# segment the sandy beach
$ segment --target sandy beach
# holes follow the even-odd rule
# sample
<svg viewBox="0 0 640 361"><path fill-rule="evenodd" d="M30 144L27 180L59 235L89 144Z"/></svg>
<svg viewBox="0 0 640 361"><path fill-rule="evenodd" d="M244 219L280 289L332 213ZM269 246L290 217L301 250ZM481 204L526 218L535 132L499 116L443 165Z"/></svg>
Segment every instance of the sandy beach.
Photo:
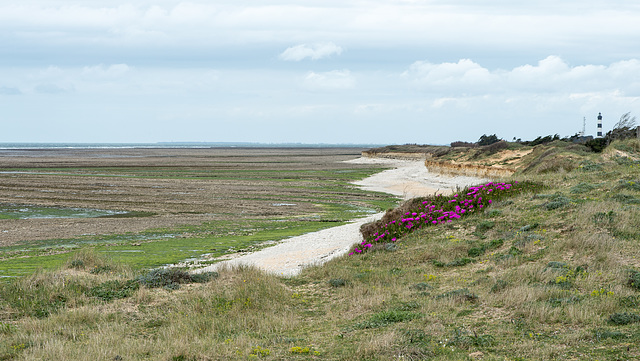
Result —
<svg viewBox="0 0 640 361"><path fill-rule="evenodd" d="M275 245L253 253L238 256L194 271L199 272L214 271L227 267L236 267L244 265L253 266L273 274L286 277L294 276L300 273L303 268L324 263L336 257L346 254L352 245L363 240L359 230L362 225L380 219L384 213L379 213L368 217L355 220L348 224L302 235L286 239ZM378 164L395 167L354 183L366 190L390 193L406 199L435 194L449 194L459 188L483 182L485 179L470 177L458 177L445 176L428 172L423 161L416 161L373 158L358 158L344 162L351 163Z"/></svg>

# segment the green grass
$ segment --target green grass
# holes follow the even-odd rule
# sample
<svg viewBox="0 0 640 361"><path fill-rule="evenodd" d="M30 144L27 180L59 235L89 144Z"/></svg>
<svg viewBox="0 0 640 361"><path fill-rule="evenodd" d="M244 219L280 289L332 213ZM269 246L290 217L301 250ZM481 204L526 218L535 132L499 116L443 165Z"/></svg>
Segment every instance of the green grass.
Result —
<svg viewBox="0 0 640 361"><path fill-rule="evenodd" d="M100 253L108 255L116 262L124 263L136 269L147 269L199 258L205 254L214 257L229 253L233 253L252 248L266 241L275 241L343 224L339 222L282 221L247 220L243 222L208 222L199 226L185 227L137 235L117 235L105 237L54 241L44 243L39 242L30 247L20 246L8 247L1 253L3 260L0 269L0 276L17 276L29 274L39 269L54 269L65 263L69 256L69 252L82 248L89 247ZM203 236L192 236L201 232ZM184 237L183 233L191 236Z"/></svg>

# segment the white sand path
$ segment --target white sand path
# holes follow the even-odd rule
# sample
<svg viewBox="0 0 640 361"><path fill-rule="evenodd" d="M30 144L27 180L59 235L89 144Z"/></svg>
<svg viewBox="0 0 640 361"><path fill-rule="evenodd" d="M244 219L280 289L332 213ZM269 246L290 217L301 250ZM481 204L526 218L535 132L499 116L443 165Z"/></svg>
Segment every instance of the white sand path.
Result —
<svg viewBox="0 0 640 361"><path fill-rule="evenodd" d="M194 271L195 272L215 271L223 267L236 267L242 265L254 266L267 272L286 277L296 276L303 268L313 265L322 264L333 258L346 254L351 246L362 241L362 237L359 231L361 225L380 219L384 213L378 213L365 218L356 219L348 224L285 239L274 245L253 253L241 255ZM356 163L379 164L394 167L354 183L366 190L384 192L399 196L405 199L437 193L449 194L458 187L462 188L466 186L481 183L484 179L469 177L453 177L430 173L426 169L423 161L415 161L374 158L358 158L347 162Z"/></svg>

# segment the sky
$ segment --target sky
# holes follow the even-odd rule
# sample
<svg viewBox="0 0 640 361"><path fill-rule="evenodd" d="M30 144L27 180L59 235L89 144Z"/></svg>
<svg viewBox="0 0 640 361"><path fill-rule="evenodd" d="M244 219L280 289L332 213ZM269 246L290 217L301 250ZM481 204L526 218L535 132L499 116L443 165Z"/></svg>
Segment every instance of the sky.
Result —
<svg viewBox="0 0 640 361"><path fill-rule="evenodd" d="M605 131L611 129L623 113L640 114L640 3L626 0L533 0L525 2L506 0L235 0L231 1L125 0L23 0L0 2L0 142L261 142L265 143L448 144L453 141L475 141L483 134L496 134L501 138L530 140L541 135L569 136L581 132L586 117L586 134L595 134L597 113L603 113Z"/></svg>

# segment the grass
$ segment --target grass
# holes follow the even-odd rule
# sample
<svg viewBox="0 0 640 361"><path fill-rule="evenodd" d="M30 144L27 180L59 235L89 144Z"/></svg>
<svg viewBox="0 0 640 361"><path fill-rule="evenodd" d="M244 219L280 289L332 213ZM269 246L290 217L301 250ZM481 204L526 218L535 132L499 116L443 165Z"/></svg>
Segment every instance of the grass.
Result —
<svg viewBox="0 0 640 361"><path fill-rule="evenodd" d="M615 360L640 358L640 245L640 206L617 199L618 193L640 198L640 191L633 188L639 170L602 155L573 153L580 163L599 165L550 170L539 165L514 175L517 180L543 183L544 189L518 193L497 200L483 210L444 224L422 228L402 236L392 248L378 247L359 254L335 259L321 267L308 268L297 278L283 279L248 268L225 270L204 283L180 283L180 288L135 286L128 281L146 277L145 273L95 251L71 255L57 270L40 272L0 286L0 360L46 359L201 360L463 360L481 356L486 360ZM91 289L103 290L107 298L92 294ZM205 232L196 226L193 232Z"/></svg>

